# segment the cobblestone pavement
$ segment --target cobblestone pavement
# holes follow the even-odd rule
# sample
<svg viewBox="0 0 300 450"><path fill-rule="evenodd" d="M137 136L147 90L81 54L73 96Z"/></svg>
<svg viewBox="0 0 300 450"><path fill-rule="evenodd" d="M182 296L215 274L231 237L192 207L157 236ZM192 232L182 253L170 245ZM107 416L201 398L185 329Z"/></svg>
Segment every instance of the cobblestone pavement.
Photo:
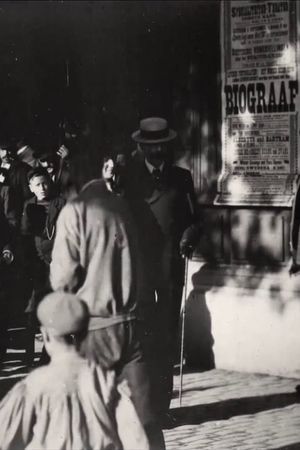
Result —
<svg viewBox="0 0 300 450"><path fill-rule="evenodd" d="M175 374L174 394L171 406L173 414L177 420L176 425L171 429L164 430L167 450L232 450L300 450L300 395L295 392L295 385L300 384L300 380L263 375L217 370L202 372L184 373L182 404L180 408L178 398L179 376ZM27 369L24 363L24 351L21 344L20 349L9 350L4 361L0 367L0 399L12 385L27 373ZM41 348L41 342L37 340L36 345L37 353Z"/></svg>
<svg viewBox="0 0 300 450"><path fill-rule="evenodd" d="M205 372L184 374L182 404L180 409L178 397L179 376L175 374L175 384L174 397L171 404L172 412L177 420L176 426L172 429L164 430L167 450L187 449L192 450L232 450L293 450L300 449L300 395L296 394L295 387L300 380L291 379L272 376L215 370Z"/></svg>

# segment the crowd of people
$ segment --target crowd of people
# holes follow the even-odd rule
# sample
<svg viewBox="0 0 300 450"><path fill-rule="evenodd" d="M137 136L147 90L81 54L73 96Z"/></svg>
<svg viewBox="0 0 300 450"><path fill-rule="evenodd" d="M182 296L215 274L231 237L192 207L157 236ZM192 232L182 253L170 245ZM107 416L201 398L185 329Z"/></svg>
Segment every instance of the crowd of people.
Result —
<svg viewBox="0 0 300 450"><path fill-rule="evenodd" d="M33 363L33 355L34 334L36 325L35 312L37 304L46 293L50 291L50 286L48 280L49 267L55 229L55 223L60 210L68 198L75 194L75 189L72 184L68 166L68 158L69 150L63 145L55 152L48 149L46 154L39 149L34 151L29 140L21 139L15 143L11 140L0 141L0 204L1 230L7 230L2 233L0 270L1 276L1 294L3 298L1 305L1 318L0 333L1 339L0 360L7 349L7 327L11 316L22 313L25 309L28 324L27 328L26 353L29 366Z"/></svg>
<svg viewBox="0 0 300 450"><path fill-rule="evenodd" d="M44 348L39 365L44 366L32 372L26 380L19 383L0 405L0 412L5 428L3 449L18 448L16 442L23 448L62 449L138 448L164 449L162 427L172 419L169 410L173 387L173 369L176 356L185 259L191 254L199 236L199 226L196 214L196 202L191 172L174 165L172 146L177 134L162 117L150 117L140 121L139 129L131 135L137 149L130 155L111 153L104 155L98 178L91 180L80 189L72 171L68 147L62 146L56 151L36 153L24 140L13 146L0 142L1 174L1 255L1 294L5 297L1 303L1 355L6 351L5 338L8 320L13 313L11 306L21 282L23 299L27 316L27 349L28 365L33 362L35 333L38 325L43 326ZM127 405L129 416L136 425L133 439L126 438L123 403ZM113 408L109 398L112 391L118 392L119 399ZM79 431L74 432L69 420L76 415ZM32 388L38 379L42 379L40 389ZM20 277L20 284L12 281ZM59 363L65 366L59 370Z"/></svg>

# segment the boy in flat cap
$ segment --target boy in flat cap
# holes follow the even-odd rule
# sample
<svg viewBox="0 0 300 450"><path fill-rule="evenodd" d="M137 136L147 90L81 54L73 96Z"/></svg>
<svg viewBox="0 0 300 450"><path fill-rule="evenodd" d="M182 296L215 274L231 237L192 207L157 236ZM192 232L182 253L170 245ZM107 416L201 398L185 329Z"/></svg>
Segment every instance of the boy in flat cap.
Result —
<svg viewBox="0 0 300 450"><path fill-rule="evenodd" d="M28 279L32 280L32 290L26 310L28 314L27 339L27 357L29 366L33 362L34 344L34 335L36 323L36 308L38 303L51 289L49 282L49 268L56 227L56 222L61 209L65 203L65 199L60 196L56 193L51 179L46 169L39 167L31 170L28 174L28 181L29 187L34 196L25 202L21 224L21 230L23 242L23 249L27 262L26 272L28 275Z"/></svg>
<svg viewBox="0 0 300 450"><path fill-rule="evenodd" d="M47 351L51 359L49 365L36 369L9 392L0 404L0 449L5 450L21 449L30 450L99 450L103 449L118 450L124 449L133 450L148 450L148 443L132 404L127 386L116 386L114 373L110 371L105 372L98 366L80 357L77 349L87 329L89 315L86 304L73 295L58 291L45 297L38 307L38 317L42 325L41 329Z"/></svg>

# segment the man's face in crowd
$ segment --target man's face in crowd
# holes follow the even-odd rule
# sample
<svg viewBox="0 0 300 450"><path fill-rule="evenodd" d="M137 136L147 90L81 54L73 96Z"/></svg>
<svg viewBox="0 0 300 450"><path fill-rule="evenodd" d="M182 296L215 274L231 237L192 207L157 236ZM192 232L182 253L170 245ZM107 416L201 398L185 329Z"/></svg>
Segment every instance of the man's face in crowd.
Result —
<svg viewBox="0 0 300 450"><path fill-rule="evenodd" d="M141 148L147 161L155 167L158 168L162 163L166 161L167 155L167 145L164 143L158 143L156 144L141 144Z"/></svg>
<svg viewBox="0 0 300 450"><path fill-rule="evenodd" d="M9 150L0 148L0 158L3 163L11 163L13 159L10 151Z"/></svg>
<svg viewBox="0 0 300 450"><path fill-rule="evenodd" d="M36 196L39 201L45 200L48 198L50 190L50 182L49 180L46 176L42 175L40 176L35 176L30 180L29 185L31 192Z"/></svg>

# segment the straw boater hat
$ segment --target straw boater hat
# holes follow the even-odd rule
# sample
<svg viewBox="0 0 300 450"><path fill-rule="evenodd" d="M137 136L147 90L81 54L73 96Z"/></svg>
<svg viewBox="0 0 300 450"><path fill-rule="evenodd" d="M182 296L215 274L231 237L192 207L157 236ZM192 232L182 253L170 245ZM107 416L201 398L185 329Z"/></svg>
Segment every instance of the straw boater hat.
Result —
<svg viewBox="0 0 300 450"><path fill-rule="evenodd" d="M31 146L32 144L32 139L31 139L26 136L27 137L23 137L16 142L16 155L21 158L29 153L33 152L33 150Z"/></svg>
<svg viewBox="0 0 300 450"><path fill-rule="evenodd" d="M167 120L159 117L151 117L140 120L140 129L136 131L132 134L132 138L135 142L147 144L151 144L162 143L170 141L174 139L178 135L175 131L169 128Z"/></svg>

